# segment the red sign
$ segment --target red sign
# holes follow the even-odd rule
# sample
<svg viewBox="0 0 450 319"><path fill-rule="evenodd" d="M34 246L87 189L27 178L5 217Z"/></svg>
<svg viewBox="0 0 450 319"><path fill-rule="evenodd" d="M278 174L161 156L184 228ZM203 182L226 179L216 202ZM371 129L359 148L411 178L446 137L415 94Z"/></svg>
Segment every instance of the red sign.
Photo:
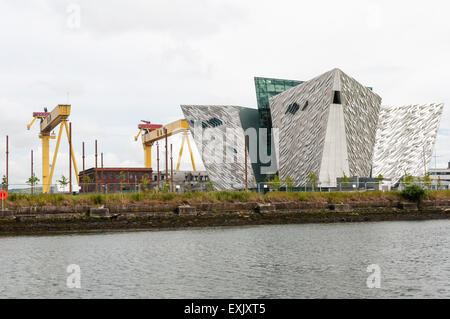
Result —
<svg viewBox="0 0 450 319"><path fill-rule="evenodd" d="M8 192L6 191L0 191L0 200L6 200L8 196Z"/></svg>
<svg viewBox="0 0 450 319"><path fill-rule="evenodd" d="M33 115L33 117L44 118L48 116L49 115L51 114L48 112L34 112Z"/></svg>

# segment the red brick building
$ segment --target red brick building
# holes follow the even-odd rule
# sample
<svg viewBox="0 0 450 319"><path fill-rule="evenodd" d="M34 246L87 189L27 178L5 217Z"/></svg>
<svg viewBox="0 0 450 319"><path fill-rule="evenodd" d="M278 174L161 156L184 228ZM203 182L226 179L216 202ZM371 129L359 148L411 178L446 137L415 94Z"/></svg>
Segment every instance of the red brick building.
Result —
<svg viewBox="0 0 450 319"><path fill-rule="evenodd" d="M93 168L79 172L80 188L80 193L89 193L98 192L111 193L123 191L137 191L141 187L143 179L147 178L149 186L152 180L152 169L148 168Z"/></svg>

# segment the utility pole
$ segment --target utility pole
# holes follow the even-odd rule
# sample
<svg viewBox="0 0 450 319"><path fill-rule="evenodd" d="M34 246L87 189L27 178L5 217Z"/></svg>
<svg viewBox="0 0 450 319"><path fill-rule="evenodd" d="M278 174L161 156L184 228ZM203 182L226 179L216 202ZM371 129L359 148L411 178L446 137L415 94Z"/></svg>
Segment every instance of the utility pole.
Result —
<svg viewBox="0 0 450 319"><path fill-rule="evenodd" d="M173 173L173 153L172 144L170 145L171 165L171 191L174 192L174 188Z"/></svg>
<svg viewBox="0 0 450 319"><path fill-rule="evenodd" d="M82 151L83 167L83 173L85 170L85 142L82 142Z"/></svg>
<svg viewBox="0 0 450 319"><path fill-rule="evenodd" d="M6 191L8 191L9 185L9 138L7 134L6 139Z"/></svg>
<svg viewBox="0 0 450 319"><path fill-rule="evenodd" d="M168 166L168 141L167 130L168 129L164 128L165 140L165 159L166 173L166 177L165 184L168 184L169 171Z"/></svg>
<svg viewBox="0 0 450 319"><path fill-rule="evenodd" d="M85 142L82 142L82 155L83 165L82 163L83 167L83 179L84 179L85 173L84 174L85 170ZM84 180L83 180L80 182L82 183L83 193L85 190L85 185Z"/></svg>
<svg viewBox="0 0 450 319"><path fill-rule="evenodd" d="M244 151L245 155L245 188L247 192L248 190L248 169L247 160L248 162L247 155L247 136L244 136L245 142L245 147Z"/></svg>
<svg viewBox="0 0 450 319"><path fill-rule="evenodd" d="M72 158L71 154L72 144L72 124L70 121L69 126L69 191L72 196Z"/></svg>
<svg viewBox="0 0 450 319"><path fill-rule="evenodd" d="M98 144L96 139L95 142L95 168L98 168Z"/></svg>
<svg viewBox="0 0 450 319"><path fill-rule="evenodd" d="M160 169L159 164L160 160L159 155L159 142L157 142L157 176L158 192L160 188Z"/></svg>
<svg viewBox="0 0 450 319"><path fill-rule="evenodd" d="M33 196L34 192L34 178L33 161L33 150L31 150L31 193Z"/></svg>

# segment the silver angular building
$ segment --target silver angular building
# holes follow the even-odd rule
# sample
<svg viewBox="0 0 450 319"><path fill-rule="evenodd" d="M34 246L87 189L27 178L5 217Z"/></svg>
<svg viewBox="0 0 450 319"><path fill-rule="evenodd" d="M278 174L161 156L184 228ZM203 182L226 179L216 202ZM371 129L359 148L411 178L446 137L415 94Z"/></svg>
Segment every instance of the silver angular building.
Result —
<svg viewBox="0 0 450 319"><path fill-rule="evenodd" d="M279 131L279 144L277 149L279 156L279 174L281 179L291 177L296 185L305 185L308 181L307 176L312 172L317 176L321 185L325 187L336 187L336 178L345 176L369 176L371 168L376 135L376 131L381 102L381 97L359 83L338 69L334 69L322 75L275 96L270 99L270 104L273 127Z"/></svg>
<svg viewBox="0 0 450 319"><path fill-rule="evenodd" d="M443 110L444 104L431 103L425 104L398 106L383 106L381 110L378 124L373 165L373 176L381 175L386 178L389 178L396 183L405 173L415 176L424 176L428 170L433 152L438 129Z"/></svg>
<svg viewBox="0 0 450 319"><path fill-rule="evenodd" d="M201 156L210 180L214 183L215 188L219 190L234 190L245 189L245 127L257 126L258 110L237 106L211 106L189 105L182 105L181 108L188 123L193 137ZM248 187L253 188L257 187L251 159L249 152L247 152L247 169Z"/></svg>
<svg viewBox="0 0 450 319"><path fill-rule="evenodd" d="M258 109L236 106L213 106L181 105L182 109L211 180L219 190L245 189L245 154L247 154L247 166L248 186L253 189L278 172L280 179L285 180L290 177L296 186L309 185L309 175L313 173L322 187L337 187L337 179L345 176L367 178L381 176L395 183L406 173L422 177L429 166L444 104L409 105L398 107L381 107L381 96L338 69L334 69L308 81L287 80L255 77ZM246 135L250 142L245 146Z"/></svg>

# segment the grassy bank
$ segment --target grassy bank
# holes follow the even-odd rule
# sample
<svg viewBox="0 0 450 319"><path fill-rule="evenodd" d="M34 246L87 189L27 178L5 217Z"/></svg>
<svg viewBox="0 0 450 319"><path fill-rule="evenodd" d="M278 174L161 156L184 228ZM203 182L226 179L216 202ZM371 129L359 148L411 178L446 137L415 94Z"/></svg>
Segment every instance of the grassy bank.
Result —
<svg viewBox="0 0 450 319"><path fill-rule="evenodd" d="M320 202L334 204L342 204L354 202L369 201L398 200L405 200L401 192L382 192L378 191L364 192L338 192L334 193L306 192L271 192L265 195L249 192L222 191L224 192L204 192L179 194L165 193L101 194L90 194L73 196L61 194L43 195L11 194L7 200L7 207L12 208L16 207L47 206L54 205L61 206L93 205L116 204L131 204L136 203L152 205L162 203L181 204L213 203L220 202L256 202L263 203L284 202L288 201L293 202ZM424 199L430 200L443 199L450 199L450 191L426 191Z"/></svg>

